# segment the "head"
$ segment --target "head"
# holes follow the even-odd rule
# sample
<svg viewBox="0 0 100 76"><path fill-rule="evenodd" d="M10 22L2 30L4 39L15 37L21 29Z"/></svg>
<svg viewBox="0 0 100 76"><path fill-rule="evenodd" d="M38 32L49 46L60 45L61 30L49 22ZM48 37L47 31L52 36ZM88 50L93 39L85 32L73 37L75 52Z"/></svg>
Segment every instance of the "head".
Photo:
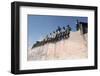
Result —
<svg viewBox="0 0 100 76"><path fill-rule="evenodd" d="M52 33L49 34L52 35Z"/></svg>
<svg viewBox="0 0 100 76"><path fill-rule="evenodd" d="M67 27L70 27L68 24Z"/></svg>
<svg viewBox="0 0 100 76"><path fill-rule="evenodd" d="M67 30L68 28L71 32L71 28L70 25L67 25Z"/></svg>
<svg viewBox="0 0 100 76"><path fill-rule="evenodd" d="M62 28L65 30L65 27Z"/></svg>
<svg viewBox="0 0 100 76"><path fill-rule="evenodd" d="M61 31L61 27L59 25L57 30L60 31Z"/></svg>
<svg viewBox="0 0 100 76"><path fill-rule="evenodd" d="M55 33L55 31L52 32Z"/></svg>

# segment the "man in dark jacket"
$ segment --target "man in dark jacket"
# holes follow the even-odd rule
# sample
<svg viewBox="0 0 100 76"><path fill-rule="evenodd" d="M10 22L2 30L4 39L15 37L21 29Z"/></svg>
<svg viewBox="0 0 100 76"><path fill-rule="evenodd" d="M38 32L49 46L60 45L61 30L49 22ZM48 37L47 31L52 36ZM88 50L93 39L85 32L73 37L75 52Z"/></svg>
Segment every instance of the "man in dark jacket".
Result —
<svg viewBox="0 0 100 76"><path fill-rule="evenodd" d="M70 30L71 32L71 28L68 24L66 27L67 27L66 30L66 38L69 38Z"/></svg>

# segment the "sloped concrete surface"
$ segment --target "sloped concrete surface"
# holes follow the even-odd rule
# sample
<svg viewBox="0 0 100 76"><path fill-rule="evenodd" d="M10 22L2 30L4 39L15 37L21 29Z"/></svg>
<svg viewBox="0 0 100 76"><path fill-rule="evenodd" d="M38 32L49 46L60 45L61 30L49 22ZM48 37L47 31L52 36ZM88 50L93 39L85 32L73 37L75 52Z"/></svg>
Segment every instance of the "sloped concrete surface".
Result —
<svg viewBox="0 0 100 76"><path fill-rule="evenodd" d="M81 59L88 58L88 50L87 41L88 37L87 34L84 34L84 35L79 32L81 31L75 31L77 32L72 32L70 33L70 37L68 39L64 39L55 43L48 43L42 46L41 46L31 49L28 50L28 58L27 56L28 60L52 60L67 59Z"/></svg>

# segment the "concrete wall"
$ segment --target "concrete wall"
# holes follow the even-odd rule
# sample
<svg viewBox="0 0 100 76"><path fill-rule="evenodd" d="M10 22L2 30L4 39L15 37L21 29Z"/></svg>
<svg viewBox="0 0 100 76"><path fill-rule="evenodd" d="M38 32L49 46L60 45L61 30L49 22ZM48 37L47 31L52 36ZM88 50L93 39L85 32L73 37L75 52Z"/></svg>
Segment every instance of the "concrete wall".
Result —
<svg viewBox="0 0 100 76"><path fill-rule="evenodd" d="M59 41L55 43L48 43L42 46L41 46L31 49L28 50L28 60L53 60L58 59L56 60L61 59L76 59L85 58L89 57L86 55L88 55L88 51L87 48L88 50L87 43L87 34L84 35L79 32L81 31L75 31L77 32L72 32L70 33L70 37L67 39Z"/></svg>

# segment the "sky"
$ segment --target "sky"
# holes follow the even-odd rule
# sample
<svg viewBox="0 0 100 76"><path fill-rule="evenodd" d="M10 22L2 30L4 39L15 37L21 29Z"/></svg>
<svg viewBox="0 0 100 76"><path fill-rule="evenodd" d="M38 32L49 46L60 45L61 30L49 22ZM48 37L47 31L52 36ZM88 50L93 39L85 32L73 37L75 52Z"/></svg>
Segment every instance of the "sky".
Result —
<svg viewBox="0 0 100 76"><path fill-rule="evenodd" d="M32 46L36 41L40 40L46 36L47 34L51 33L56 30L59 25L62 29L63 26L71 25L70 26L72 29L72 31L76 31L76 21L77 19L82 22L88 22L88 18L86 17L81 17L77 16L79 17L75 16L57 16L43 15L28 15L28 47L32 47Z"/></svg>

